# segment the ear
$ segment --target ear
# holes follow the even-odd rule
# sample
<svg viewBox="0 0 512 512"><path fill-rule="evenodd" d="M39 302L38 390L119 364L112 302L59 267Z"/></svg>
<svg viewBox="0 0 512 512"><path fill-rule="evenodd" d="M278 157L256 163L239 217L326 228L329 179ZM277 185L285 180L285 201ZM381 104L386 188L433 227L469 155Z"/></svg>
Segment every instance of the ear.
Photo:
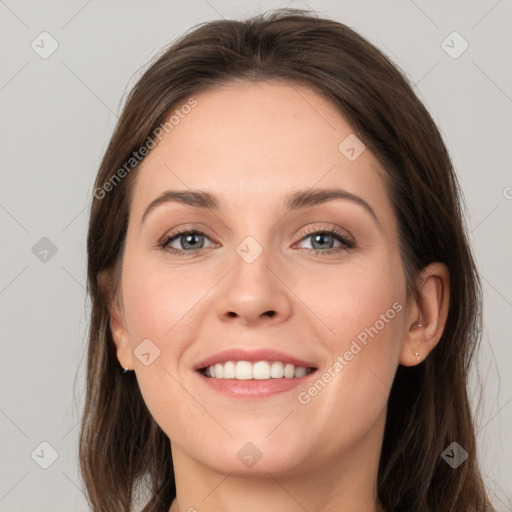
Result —
<svg viewBox="0 0 512 512"><path fill-rule="evenodd" d="M408 304L404 336L399 362L405 366L413 366L422 362L436 346L440 339L445 327L449 310L450 282L449 271L445 264L437 262L429 265L422 270L419 284L417 297L411 297Z"/></svg>
<svg viewBox="0 0 512 512"><path fill-rule="evenodd" d="M101 273L98 278L100 285L100 289L104 291L106 297L109 305L110 327L113 340L116 346L117 358L121 366L125 369L131 370L134 368L133 355L130 340L130 335L128 331L124 314L124 309L120 297L112 297L112 290L114 289L111 274Z"/></svg>

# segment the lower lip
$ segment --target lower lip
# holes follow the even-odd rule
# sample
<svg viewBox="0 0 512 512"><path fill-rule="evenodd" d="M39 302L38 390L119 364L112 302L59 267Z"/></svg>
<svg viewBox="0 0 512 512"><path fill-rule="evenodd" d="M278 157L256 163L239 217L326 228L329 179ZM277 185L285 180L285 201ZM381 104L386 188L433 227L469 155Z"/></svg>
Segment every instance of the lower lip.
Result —
<svg viewBox="0 0 512 512"><path fill-rule="evenodd" d="M256 379L246 380L226 379L207 377L200 372L196 372L204 382L213 389L226 395L231 397L244 398L263 398L295 389L301 385L315 374L316 370L302 377L292 378L285 378L260 380Z"/></svg>

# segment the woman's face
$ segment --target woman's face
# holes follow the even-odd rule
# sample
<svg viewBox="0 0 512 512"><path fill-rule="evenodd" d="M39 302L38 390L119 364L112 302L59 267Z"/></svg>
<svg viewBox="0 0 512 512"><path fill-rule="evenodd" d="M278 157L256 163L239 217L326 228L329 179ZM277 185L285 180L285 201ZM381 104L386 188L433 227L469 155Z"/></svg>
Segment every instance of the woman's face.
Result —
<svg viewBox="0 0 512 512"><path fill-rule="evenodd" d="M173 457L226 473L270 472L291 474L338 461L380 449L389 391L399 361L405 327L406 289L398 243L396 219L382 178L384 171L372 154L354 135L351 127L328 101L306 87L264 82L220 88L194 96L198 104L174 120L171 129L140 166L133 191L122 271L123 325L114 332L121 364L133 368L148 409L171 440ZM147 205L173 191L210 194L218 205L169 200ZM207 377L201 369L216 362L216 377ZM301 366L315 369L303 377ZM329 196L324 190L338 191Z"/></svg>

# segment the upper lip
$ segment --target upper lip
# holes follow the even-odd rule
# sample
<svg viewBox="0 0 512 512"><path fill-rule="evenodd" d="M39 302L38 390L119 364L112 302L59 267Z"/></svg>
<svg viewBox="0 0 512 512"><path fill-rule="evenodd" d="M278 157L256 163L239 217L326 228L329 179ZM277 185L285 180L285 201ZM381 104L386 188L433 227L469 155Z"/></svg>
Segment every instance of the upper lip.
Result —
<svg viewBox="0 0 512 512"><path fill-rule="evenodd" d="M213 365L219 363L224 363L228 361L246 361L250 362L265 361L278 361L308 368L317 368L313 363L294 357L283 352L270 348L264 348L249 350L245 348L232 348L217 353L206 358L194 365L194 370L199 370Z"/></svg>

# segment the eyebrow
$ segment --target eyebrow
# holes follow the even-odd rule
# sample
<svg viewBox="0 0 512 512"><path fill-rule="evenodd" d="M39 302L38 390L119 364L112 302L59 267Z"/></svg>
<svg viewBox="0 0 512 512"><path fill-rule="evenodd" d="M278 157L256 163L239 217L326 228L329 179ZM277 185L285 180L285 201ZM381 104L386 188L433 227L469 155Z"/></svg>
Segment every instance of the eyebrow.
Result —
<svg viewBox="0 0 512 512"><path fill-rule="evenodd" d="M285 208L286 212L319 205L335 199L349 200L365 209L372 217L380 230L382 231L381 225L372 207L362 198L343 189L335 188L316 188L314 189L308 189L292 191L289 195L285 197ZM142 224L150 212L160 205L171 202L176 202L203 209L210 209L216 211L226 208L226 202L221 203L216 196L208 192L199 190L186 190L182 191L174 190L167 190L150 202L143 214L141 221Z"/></svg>

